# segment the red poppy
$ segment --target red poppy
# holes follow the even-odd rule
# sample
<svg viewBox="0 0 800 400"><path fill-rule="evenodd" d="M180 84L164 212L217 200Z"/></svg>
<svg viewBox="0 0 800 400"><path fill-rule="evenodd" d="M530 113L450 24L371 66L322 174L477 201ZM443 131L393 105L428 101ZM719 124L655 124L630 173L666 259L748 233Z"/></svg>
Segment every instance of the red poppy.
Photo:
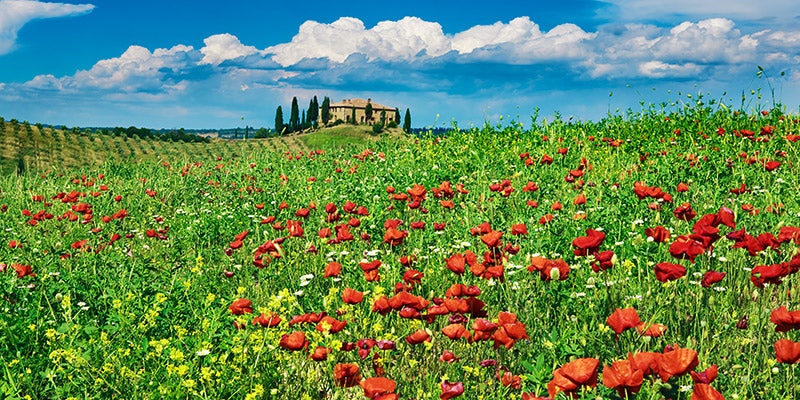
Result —
<svg viewBox="0 0 800 400"><path fill-rule="evenodd" d="M342 299L345 303L350 304L357 304L363 301L363 297L364 297L363 293L349 288L344 288L342 295Z"/></svg>
<svg viewBox="0 0 800 400"><path fill-rule="evenodd" d="M790 340L784 339L779 339L774 345L776 353L777 361L782 363L793 364L800 362L800 342L794 342Z"/></svg>
<svg viewBox="0 0 800 400"><path fill-rule="evenodd" d="M408 236L408 233L404 231L400 231L390 226L386 231L384 237L384 243L387 243L393 246L398 246L402 244L404 238Z"/></svg>
<svg viewBox="0 0 800 400"><path fill-rule="evenodd" d="M639 392L643 381L643 372L636 369L630 360L622 360L611 363L612 365L604 367L602 377L603 384L607 387L616 390L620 397L625 398L630 397L630 394Z"/></svg>
<svg viewBox="0 0 800 400"><path fill-rule="evenodd" d="M514 375L508 371L503 371L501 374L501 370L498 370L496 375L501 384L506 387L511 387L514 389L521 389L522 381L520 376Z"/></svg>
<svg viewBox="0 0 800 400"><path fill-rule="evenodd" d="M642 322L635 309L631 307L631 308L620 309L618 308L607 318L606 322L617 335L628 329L636 327L642 324Z"/></svg>
<svg viewBox="0 0 800 400"><path fill-rule="evenodd" d="M678 348L664 353L658 361L659 374L663 382L667 382L672 376L681 376L686 374L697 366L699 362L697 352L691 349Z"/></svg>
<svg viewBox="0 0 800 400"><path fill-rule="evenodd" d="M455 273L460 275L465 272L465 258L461 253L456 253L449 258L445 259L446 263L446 268L447 268Z"/></svg>
<svg viewBox="0 0 800 400"><path fill-rule="evenodd" d="M637 326L637 329L642 336L658 337L666 331L667 327L663 325L659 324L654 324L648 325L645 323L640 324L642 325Z"/></svg>
<svg viewBox="0 0 800 400"><path fill-rule="evenodd" d="M544 225L550 222L554 219L554 216L551 214L547 214L539 219L539 224Z"/></svg>
<svg viewBox="0 0 800 400"><path fill-rule="evenodd" d="M767 171L772 171L776 169L781 166L781 162L777 161L770 161L766 163L765 164L764 166Z"/></svg>
<svg viewBox="0 0 800 400"><path fill-rule="evenodd" d="M608 250L596 253L595 254L595 259L592 264L592 268L594 272L598 272L602 270L606 270L612 268L614 264L614 259L615 255L612 250Z"/></svg>
<svg viewBox="0 0 800 400"><path fill-rule="evenodd" d="M771 312L770 319L776 325L775 332L786 332L791 330L800 329L800 310L789 312L785 306L781 306Z"/></svg>
<svg viewBox="0 0 800 400"><path fill-rule="evenodd" d="M496 231L492 231L487 233L481 237L482 242L491 248L496 247L500 244L500 240L503 235L503 233Z"/></svg>
<svg viewBox="0 0 800 400"><path fill-rule="evenodd" d="M273 312L272 311L268 317L265 312L259 316L254 318L251 325L260 325L263 327L274 327L278 325L282 320L279 315Z"/></svg>
<svg viewBox="0 0 800 400"><path fill-rule="evenodd" d="M456 340L460 338L468 338L472 336L470 332L461 324L450 324L441 329L443 334L452 340Z"/></svg>
<svg viewBox="0 0 800 400"><path fill-rule="evenodd" d="M441 383L441 390L440 399L443 400L451 399L459 396L463 394L464 390L464 386L462 382L457 382L453 383L446 380Z"/></svg>
<svg viewBox="0 0 800 400"><path fill-rule="evenodd" d="M341 270L342 266L338 263L334 261L335 262L330 262L326 267L324 272L324 276L325 278L337 276L341 273Z"/></svg>
<svg viewBox="0 0 800 400"><path fill-rule="evenodd" d="M288 350L293 351L299 350L307 347L309 343L306 339L305 332L301 331L297 331L290 334L284 334L280 341L280 347Z"/></svg>
<svg viewBox="0 0 800 400"><path fill-rule="evenodd" d="M725 277L726 273L724 272L721 273L716 271L707 271L704 275L701 281L702 287L709 288L715 283L719 282Z"/></svg>
<svg viewBox="0 0 800 400"><path fill-rule="evenodd" d="M597 384L598 373L597 369L600 364L599 360L592 358L580 358L566 364L553 372L553 379L547 384L548 394L553 399L559 392L565 392L568 396L573 397L578 394L579 389L583 386L595 387Z"/></svg>
<svg viewBox="0 0 800 400"><path fill-rule="evenodd" d="M327 360L329 349L323 346L318 346L314 351L313 353L309 355L309 359L310 358L314 361L322 361Z"/></svg>
<svg viewBox="0 0 800 400"><path fill-rule="evenodd" d="M327 329L331 333L337 333L341 331L346 327L347 321L339 321L332 317L325 315L320 320L315 328L318 332L323 332Z"/></svg>
<svg viewBox="0 0 800 400"><path fill-rule="evenodd" d="M519 235L528 235L527 226L523 223L519 224L512 225L512 227L511 234L516 236Z"/></svg>
<svg viewBox="0 0 800 400"><path fill-rule="evenodd" d="M423 342L430 341L430 336L424 329L420 329L405 338L406 342L411 345L415 345L419 344Z"/></svg>
<svg viewBox="0 0 800 400"><path fill-rule="evenodd" d="M656 264L654 268L656 276L656 279L662 282L665 282L678 279L682 277L686 274L686 270L682 265L669 263L664 262Z"/></svg>
<svg viewBox="0 0 800 400"><path fill-rule="evenodd" d="M658 374L659 370L659 361L663 355L662 353L648 352L640 352L635 354L629 353L628 358L635 369L643 372L645 376L652 374Z"/></svg>
<svg viewBox="0 0 800 400"><path fill-rule="evenodd" d="M694 211L689 203L684 203L673 211L673 215L680 220L689 221L696 217L696 212Z"/></svg>
<svg viewBox="0 0 800 400"><path fill-rule="evenodd" d="M718 374L718 369L717 365L712 365L705 370L700 372L690 371L690 375L694 383L710 384L715 380Z"/></svg>
<svg viewBox="0 0 800 400"><path fill-rule="evenodd" d="M336 386L343 387L352 387L358 385L361 380L361 377L358 365L354 364L337 364L334 369L333 373Z"/></svg>
<svg viewBox="0 0 800 400"><path fill-rule="evenodd" d="M234 301L229 307L230 310L233 315L242 315L246 313L253 313L252 302L247 299L242 298Z"/></svg>
<svg viewBox="0 0 800 400"><path fill-rule="evenodd" d="M582 193L575 197L575 198L573 201L573 205L581 205L586 203L587 201L586 195Z"/></svg>
<svg viewBox="0 0 800 400"><path fill-rule="evenodd" d="M546 259L542 257L532 257L531 264L527 268L528 271L539 271L541 279L545 281L556 280L564 280L568 278L570 270L569 265L562 259Z"/></svg>
<svg viewBox="0 0 800 400"><path fill-rule="evenodd" d="M646 228L645 233L647 237L652 237L653 241L661 243L666 241L670 239L670 233L664 226L658 226L654 228Z"/></svg>
<svg viewBox="0 0 800 400"><path fill-rule="evenodd" d="M9 248L15 249L14 248L22 247L22 244L18 241L14 240L10 240L8 244Z"/></svg>
<svg viewBox="0 0 800 400"><path fill-rule="evenodd" d="M441 361L451 363L455 362L460 360L460 358L455 356L456 355L448 350L444 350L442 354L439 359L439 361Z"/></svg>
<svg viewBox="0 0 800 400"><path fill-rule="evenodd" d="M605 234L594 229L586 229L586 236L581 236L576 238L572 241L572 245L578 248L573 250L574 254L577 256L585 256L597 252L600 246L603 242L606 236Z"/></svg>
<svg viewBox="0 0 800 400"><path fill-rule="evenodd" d="M679 192L685 192L689 191L689 186L682 182L678 184L676 191Z"/></svg>
<svg viewBox="0 0 800 400"><path fill-rule="evenodd" d="M16 271L17 275L17 278L21 278L27 276L34 277L37 275L34 273L32 273L32 267L29 265L25 265L17 263L14 263L9 266L12 268Z"/></svg>
<svg viewBox="0 0 800 400"><path fill-rule="evenodd" d="M724 396L719 392L713 388L709 385L704 383L694 383L691 400L724 400Z"/></svg>

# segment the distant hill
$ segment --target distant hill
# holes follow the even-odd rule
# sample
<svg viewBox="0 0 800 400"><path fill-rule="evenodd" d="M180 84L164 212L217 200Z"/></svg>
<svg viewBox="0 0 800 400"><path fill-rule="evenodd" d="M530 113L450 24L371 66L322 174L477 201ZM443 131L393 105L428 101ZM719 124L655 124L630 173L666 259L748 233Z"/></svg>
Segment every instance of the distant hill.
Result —
<svg viewBox="0 0 800 400"><path fill-rule="evenodd" d="M271 138L242 140L209 139L205 142L194 142L163 140L152 137L144 137L98 133L85 130L64 130L13 121L0 122L0 174L12 174L16 172L54 170L97 166L109 161L130 161L155 160L172 161L176 160L205 161L219 157L226 159L249 156L253 151L296 152L309 152L316 149L327 149L348 145L365 145L382 137L402 137L402 132L397 128L375 135L369 126L340 125L311 132Z"/></svg>

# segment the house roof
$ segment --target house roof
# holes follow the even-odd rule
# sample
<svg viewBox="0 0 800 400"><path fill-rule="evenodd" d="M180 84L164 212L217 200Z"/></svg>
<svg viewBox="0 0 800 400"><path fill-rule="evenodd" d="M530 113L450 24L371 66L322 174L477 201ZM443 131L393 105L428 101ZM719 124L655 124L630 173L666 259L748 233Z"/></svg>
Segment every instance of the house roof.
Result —
<svg viewBox="0 0 800 400"><path fill-rule="evenodd" d="M365 100L365 99L356 98L354 99L345 99L339 102L334 103L330 105L331 108L335 107L358 108L366 108L367 102L371 103L373 110L382 110L393 111L396 109L391 107L386 106L373 102L369 99Z"/></svg>

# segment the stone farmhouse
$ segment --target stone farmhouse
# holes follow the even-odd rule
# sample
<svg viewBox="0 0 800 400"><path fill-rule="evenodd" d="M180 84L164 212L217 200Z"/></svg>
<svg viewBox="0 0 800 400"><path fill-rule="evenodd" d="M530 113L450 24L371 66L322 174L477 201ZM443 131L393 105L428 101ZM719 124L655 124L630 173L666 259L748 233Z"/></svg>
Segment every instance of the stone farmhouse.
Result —
<svg viewBox="0 0 800 400"><path fill-rule="evenodd" d="M382 111L386 111L386 123L394 121L396 108L394 108L371 102L371 99L365 99L356 98L354 99L345 99L339 102L330 104L330 114L333 121L340 119L351 124L351 120L353 113L354 108L355 112L356 123L372 125L374 123L380 121ZM371 104L373 110L370 120L366 122L365 112L367 104Z"/></svg>

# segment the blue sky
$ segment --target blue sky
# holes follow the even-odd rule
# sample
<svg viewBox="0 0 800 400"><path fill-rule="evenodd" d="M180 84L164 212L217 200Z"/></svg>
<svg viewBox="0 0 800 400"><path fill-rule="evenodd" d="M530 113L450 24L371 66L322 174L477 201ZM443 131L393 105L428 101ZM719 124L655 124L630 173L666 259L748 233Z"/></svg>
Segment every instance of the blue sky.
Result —
<svg viewBox="0 0 800 400"><path fill-rule="evenodd" d="M381 104L411 109L414 126L449 125L454 119L462 127L508 117L528 122L536 106L551 119L554 112L580 119L596 119L619 108L639 109L639 102L692 101L684 95L701 93L739 103L743 92L767 87L767 80L756 78L757 64L765 68L779 100L796 113L800 102L800 11L793 0L663 1L642 0L485 2L451 1L360 2L332 6L333 2L196 1L124 1L114 0L47 2L28 0L0 0L0 116L35 122L84 126L145 126L153 128L212 128L248 125L272 127L276 106L288 107L294 95L306 107L311 96L330 96L333 101L355 97L371 98ZM767 93L761 103L770 103Z"/></svg>

